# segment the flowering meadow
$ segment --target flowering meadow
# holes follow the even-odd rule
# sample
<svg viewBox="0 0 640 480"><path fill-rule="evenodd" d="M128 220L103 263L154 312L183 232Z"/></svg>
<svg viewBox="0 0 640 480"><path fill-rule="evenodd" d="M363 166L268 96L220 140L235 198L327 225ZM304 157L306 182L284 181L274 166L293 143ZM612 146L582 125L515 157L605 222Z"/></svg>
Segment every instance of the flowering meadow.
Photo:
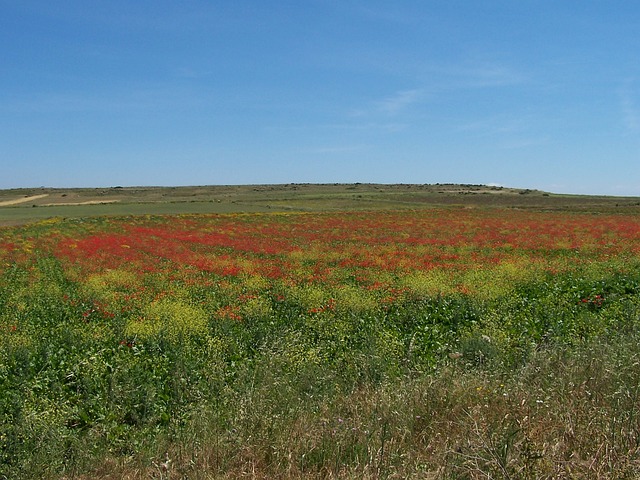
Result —
<svg viewBox="0 0 640 480"><path fill-rule="evenodd" d="M640 317L640 218L636 215L507 209L445 207L348 212L104 217L81 219L52 219L0 230L0 478L16 478L527 478L580 475L602 478L634 478L640 471L640 358L634 349Z"/></svg>

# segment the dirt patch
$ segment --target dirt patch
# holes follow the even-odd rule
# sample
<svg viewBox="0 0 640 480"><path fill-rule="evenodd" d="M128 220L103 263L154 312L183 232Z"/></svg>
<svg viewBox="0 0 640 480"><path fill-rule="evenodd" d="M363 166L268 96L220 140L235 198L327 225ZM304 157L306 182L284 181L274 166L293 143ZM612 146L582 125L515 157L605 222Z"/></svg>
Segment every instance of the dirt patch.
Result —
<svg viewBox="0 0 640 480"><path fill-rule="evenodd" d="M4 201L0 201L0 206L7 206L14 205L36 200L42 198L46 197L50 194L41 194L39 195L29 196L13 200Z"/></svg>
<svg viewBox="0 0 640 480"><path fill-rule="evenodd" d="M88 205L107 204L116 203L121 200L91 200L93 201L76 202L52 203L44 204L40 205L44 207L49 206L67 206Z"/></svg>

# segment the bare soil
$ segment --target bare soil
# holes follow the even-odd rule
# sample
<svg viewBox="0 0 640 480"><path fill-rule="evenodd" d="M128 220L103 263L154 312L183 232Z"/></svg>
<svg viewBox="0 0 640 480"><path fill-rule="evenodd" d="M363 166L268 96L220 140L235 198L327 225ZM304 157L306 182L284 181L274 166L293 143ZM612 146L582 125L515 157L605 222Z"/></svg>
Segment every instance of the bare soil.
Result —
<svg viewBox="0 0 640 480"><path fill-rule="evenodd" d="M8 206L20 204L22 203L33 202L38 200L49 196L49 194L41 194L39 195L26 196L22 198L11 200L0 201L0 206Z"/></svg>

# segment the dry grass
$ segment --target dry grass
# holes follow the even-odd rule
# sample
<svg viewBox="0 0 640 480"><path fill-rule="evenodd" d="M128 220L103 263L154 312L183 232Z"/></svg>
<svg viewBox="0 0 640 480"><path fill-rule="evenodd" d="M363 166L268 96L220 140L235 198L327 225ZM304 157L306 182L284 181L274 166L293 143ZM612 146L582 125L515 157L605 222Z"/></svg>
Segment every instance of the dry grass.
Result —
<svg viewBox="0 0 640 480"><path fill-rule="evenodd" d="M127 479L271 479L275 478L348 479L412 478L429 479L526 479L559 478L630 479L640 475L640 356L635 352L636 338L629 338L616 345L603 340L569 350L560 347L538 352L525 367L512 371L477 369L454 362L440 373L373 387L361 388L334 398L318 401L282 396L277 387L258 384L248 398L238 399L234 417L221 422L213 411L204 411L195 416L189 437L182 436L157 447L154 455L147 459L106 460L91 475L78 478Z"/></svg>

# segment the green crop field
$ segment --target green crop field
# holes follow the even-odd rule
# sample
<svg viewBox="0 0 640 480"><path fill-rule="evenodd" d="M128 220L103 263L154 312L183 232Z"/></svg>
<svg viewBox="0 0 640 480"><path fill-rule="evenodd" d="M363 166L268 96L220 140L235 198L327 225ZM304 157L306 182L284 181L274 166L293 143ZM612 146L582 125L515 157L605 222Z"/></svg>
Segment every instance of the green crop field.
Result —
<svg viewBox="0 0 640 480"><path fill-rule="evenodd" d="M640 212L640 198L573 195L560 195L525 189L515 189L477 185L455 185L451 184L421 185L398 184L394 185L359 184L290 184L284 185L174 187L120 187L85 189L63 189L45 188L0 190L0 225L13 225L54 217L74 218L106 215L259 212L280 211L324 211L423 208L433 206L452 206L522 208L561 210Z"/></svg>
<svg viewBox="0 0 640 480"><path fill-rule="evenodd" d="M0 478L130 478L366 478L467 479L494 478L636 478L640 477L640 202L635 198L564 196L535 191L470 185L354 185L219 186L215 187L6 190L0 198Z"/></svg>

